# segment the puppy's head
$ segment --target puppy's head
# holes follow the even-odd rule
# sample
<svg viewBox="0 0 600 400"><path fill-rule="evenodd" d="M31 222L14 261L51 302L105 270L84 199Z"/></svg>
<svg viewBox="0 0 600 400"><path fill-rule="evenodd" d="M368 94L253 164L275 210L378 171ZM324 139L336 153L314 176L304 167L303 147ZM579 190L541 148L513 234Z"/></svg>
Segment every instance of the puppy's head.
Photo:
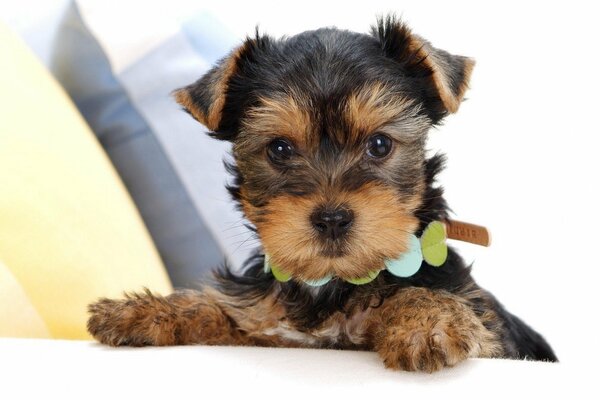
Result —
<svg viewBox="0 0 600 400"><path fill-rule="evenodd" d="M386 258L396 258L407 249L409 235L417 230L419 221L414 214L422 203L425 186L424 168L426 132L447 114L458 111L474 61L434 48L393 17L379 20L369 36L335 29L320 29L277 41L263 35L248 39L198 81L175 92L176 100L197 120L208 127L214 137L232 142L238 178L233 192L247 217L256 227L265 251L282 270L299 278L312 280L334 275L347 279L365 277L369 272L381 269Z"/></svg>

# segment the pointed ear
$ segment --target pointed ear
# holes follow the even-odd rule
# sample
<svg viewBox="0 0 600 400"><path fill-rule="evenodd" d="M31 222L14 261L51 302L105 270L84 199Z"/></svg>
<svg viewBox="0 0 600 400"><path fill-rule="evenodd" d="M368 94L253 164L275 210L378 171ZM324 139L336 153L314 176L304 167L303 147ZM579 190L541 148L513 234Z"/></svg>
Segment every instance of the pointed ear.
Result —
<svg viewBox="0 0 600 400"><path fill-rule="evenodd" d="M229 55L222 59L211 69L195 83L176 90L172 93L176 101L194 118L212 131L218 130L220 126L229 88L229 83L234 76L240 72L240 64L248 51L253 41L252 39L247 39L241 46L233 50Z"/></svg>
<svg viewBox="0 0 600 400"><path fill-rule="evenodd" d="M437 49L424 39L412 33L408 27L394 16L389 16L385 18L379 18L376 26L372 27L372 33L380 42L382 49L387 56L393 58L402 65L409 76L422 77L428 79L437 93L444 109L448 112L453 113L457 111L467 89L472 70L475 64L474 60L466 57L453 55L443 50Z"/></svg>

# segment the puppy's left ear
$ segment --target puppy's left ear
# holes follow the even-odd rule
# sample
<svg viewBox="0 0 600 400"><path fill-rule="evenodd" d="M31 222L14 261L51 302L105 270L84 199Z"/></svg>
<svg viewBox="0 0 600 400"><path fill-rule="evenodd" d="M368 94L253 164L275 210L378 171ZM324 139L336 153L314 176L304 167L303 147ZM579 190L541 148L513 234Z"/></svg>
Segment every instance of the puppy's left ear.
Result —
<svg viewBox="0 0 600 400"><path fill-rule="evenodd" d="M385 55L400 63L407 74L411 76L425 79L437 95L445 112L453 113L457 111L467 89L471 74L475 61L470 58L454 55L442 50L433 47L430 43L419 36L412 33L405 24L393 16L385 18L380 18L377 23L372 29L372 35L378 38Z"/></svg>
<svg viewBox="0 0 600 400"><path fill-rule="evenodd" d="M223 120L223 114L230 88L230 83L233 78L240 74L241 65L248 57L249 53L256 42L256 40L248 38L242 45L235 49L227 56L222 59L211 69L207 73L194 83L174 91L173 95L175 99L191 116L204 125L211 131L218 131ZM221 139L229 139L224 135L210 134L214 137Z"/></svg>

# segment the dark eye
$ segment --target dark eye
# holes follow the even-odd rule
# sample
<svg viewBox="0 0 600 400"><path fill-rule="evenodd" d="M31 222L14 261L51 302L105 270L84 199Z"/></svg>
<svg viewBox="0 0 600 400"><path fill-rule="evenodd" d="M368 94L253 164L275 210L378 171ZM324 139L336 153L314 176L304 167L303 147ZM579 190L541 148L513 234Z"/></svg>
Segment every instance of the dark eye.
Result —
<svg viewBox="0 0 600 400"><path fill-rule="evenodd" d="M282 139L276 139L269 143L267 148L267 152L270 159L274 162L279 162L287 160L291 158L294 153L294 149L292 145L286 140Z"/></svg>
<svg viewBox="0 0 600 400"><path fill-rule="evenodd" d="M391 152L392 146L392 140L388 136L381 134L375 134L368 139L367 146L367 153L370 157L377 158L382 158L386 156Z"/></svg>

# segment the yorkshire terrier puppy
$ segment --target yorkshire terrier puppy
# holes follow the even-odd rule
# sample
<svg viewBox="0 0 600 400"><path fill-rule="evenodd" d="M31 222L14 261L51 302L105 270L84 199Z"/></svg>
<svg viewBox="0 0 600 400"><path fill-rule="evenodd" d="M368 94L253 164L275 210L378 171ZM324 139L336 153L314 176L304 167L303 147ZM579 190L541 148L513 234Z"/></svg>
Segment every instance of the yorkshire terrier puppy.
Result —
<svg viewBox="0 0 600 400"><path fill-rule="evenodd" d="M261 248L246 264L242 273L235 273L224 267L215 272L215 278L198 291L184 290L162 297L148 291L119 300L101 299L90 306L89 332L101 342L113 346L182 345L186 344L278 346L372 350L378 352L386 366L393 369L435 371L470 357L496 357L554 361L558 360L545 340L473 281L469 268L452 248L440 247L439 257L427 257L429 249L423 241L432 222L448 223L448 207L434 179L445 163L440 154L427 159L425 147L428 131L450 113L457 111L467 88L474 61L433 47L429 42L411 32L404 23L392 16L379 19L369 35L330 28L321 29L278 40L257 33L231 52L198 81L173 93L177 101L190 115L210 129L212 137L232 142L235 163L227 167L236 178L229 190L261 240Z"/></svg>

